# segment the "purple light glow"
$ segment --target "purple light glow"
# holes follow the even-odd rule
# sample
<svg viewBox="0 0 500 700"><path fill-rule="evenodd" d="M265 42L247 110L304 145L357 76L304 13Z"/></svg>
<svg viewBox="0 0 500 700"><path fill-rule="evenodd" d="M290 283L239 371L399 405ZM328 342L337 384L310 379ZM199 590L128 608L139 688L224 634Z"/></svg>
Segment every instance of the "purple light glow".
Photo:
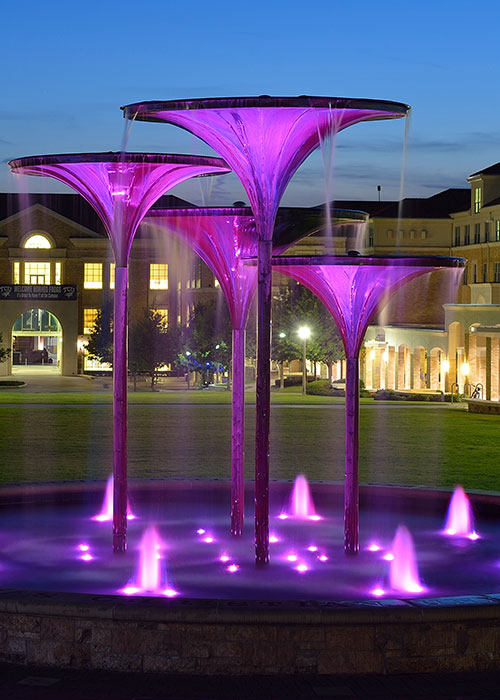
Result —
<svg viewBox="0 0 500 700"><path fill-rule="evenodd" d="M378 307L387 302L388 298L407 282L436 269L449 267L456 268L463 266L463 260L455 258L425 257L417 258L347 256L327 256L315 258L273 258L273 266L310 289L324 304L332 316L340 332L346 353L345 462L344 517L344 547L346 552L354 554L359 550L359 477L358 472L359 450L359 353L366 330Z"/></svg>
<svg viewBox="0 0 500 700"><path fill-rule="evenodd" d="M373 596L378 597L385 595L385 591L382 588L378 587L376 588L374 588L371 592Z"/></svg>
<svg viewBox="0 0 500 700"><path fill-rule="evenodd" d="M200 535L201 535L205 534L206 530L202 528L200 528L197 530L197 534Z"/></svg>
<svg viewBox="0 0 500 700"><path fill-rule="evenodd" d="M279 517L284 520L283 515L300 519L320 520L320 517L316 515L315 509L309 486L307 479L304 474L300 474L296 477L290 500L288 513L282 513Z"/></svg>
<svg viewBox="0 0 500 700"><path fill-rule="evenodd" d="M108 478L106 485L105 493L101 511L98 515L92 517L91 519L98 522L111 522L113 519L113 504L114 480L112 473ZM137 517L132 513L129 501L127 500L127 520L133 520Z"/></svg>
<svg viewBox="0 0 500 700"><path fill-rule="evenodd" d="M286 560L290 562L295 562L298 560L298 556L295 553L291 552L286 555Z"/></svg>
<svg viewBox="0 0 500 700"><path fill-rule="evenodd" d="M324 97L262 97L249 97L136 103L123 107L125 118L141 121L152 121L172 123L198 136L223 156L239 178L247 194L255 217L258 240L258 341L256 395L255 478L255 552L257 563L267 563L269 559L269 471L271 300L271 245L276 214L283 192L296 170L325 137L332 135L353 124L367 120L394 118L406 115L409 108L401 103Z"/></svg>
<svg viewBox="0 0 500 700"><path fill-rule="evenodd" d="M302 563L295 567L295 569L301 574L306 573L309 569L309 567L305 564Z"/></svg>
<svg viewBox="0 0 500 700"><path fill-rule="evenodd" d="M93 559L92 555L88 553L85 553L81 555L80 559L87 562L93 560Z"/></svg>
<svg viewBox="0 0 500 700"><path fill-rule="evenodd" d="M474 525L474 521L470 502L466 494L461 486L457 486L454 491L449 504L446 521L444 528L444 534L451 536L467 537L473 541L479 539L479 535L475 532Z"/></svg>
<svg viewBox="0 0 500 700"><path fill-rule="evenodd" d="M222 554L219 558L219 560L223 563L227 563L230 559L230 557L226 554Z"/></svg>
<svg viewBox="0 0 500 700"><path fill-rule="evenodd" d="M312 545L307 548L309 552L314 552L318 551L318 547L314 545Z"/></svg>
<svg viewBox="0 0 500 700"><path fill-rule="evenodd" d="M127 335L127 290L129 253L136 230L152 204L171 188L192 177L230 172L221 159L179 155L112 152L104 153L47 155L17 159L8 163L13 173L52 177L69 186L85 198L98 214L110 238L116 264L113 321L113 472L114 476L113 549L117 552L126 551L127 515Z"/></svg>
<svg viewBox="0 0 500 700"><path fill-rule="evenodd" d="M372 543L367 547L368 551L375 552L381 551L382 547L376 543Z"/></svg>
<svg viewBox="0 0 500 700"><path fill-rule="evenodd" d="M317 557L319 561L324 562L328 561L328 557L326 555L322 554Z"/></svg>
<svg viewBox="0 0 500 700"><path fill-rule="evenodd" d="M82 544L78 545L78 550L84 552L89 551L90 548L89 545L85 544Z"/></svg>
<svg viewBox="0 0 500 700"><path fill-rule="evenodd" d="M390 552L386 554L382 557L385 561L393 561L394 559L394 555L392 552Z"/></svg>
<svg viewBox="0 0 500 700"><path fill-rule="evenodd" d="M203 538L203 540L205 543L209 543L209 544L214 542L214 540L213 536L209 535L207 535L207 536Z"/></svg>
<svg viewBox="0 0 500 700"><path fill-rule="evenodd" d="M164 595L168 597L173 597L178 594L168 583L167 578L165 560L161 553L165 547L155 527L150 526L143 533L139 547L139 560L137 569L133 577L120 592L126 595L133 595L137 593L142 593L158 595Z"/></svg>
<svg viewBox="0 0 500 700"><path fill-rule="evenodd" d="M227 567L227 571L230 573L236 573L240 569L239 565L236 564L232 564Z"/></svg>
<svg viewBox="0 0 500 700"><path fill-rule="evenodd" d="M417 562L413 540L409 531L405 526L400 525L397 529L392 545L393 559L390 566L390 585L393 590L414 593L419 593L425 590L421 584L419 578Z"/></svg>
<svg viewBox="0 0 500 700"><path fill-rule="evenodd" d="M276 536L277 535L271 534L269 538L269 542L272 543L277 543L281 540Z"/></svg>
<svg viewBox="0 0 500 700"><path fill-rule="evenodd" d="M278 517L280 520L284 520L288 519L288 515L286 513L281 513Z"/></svg>

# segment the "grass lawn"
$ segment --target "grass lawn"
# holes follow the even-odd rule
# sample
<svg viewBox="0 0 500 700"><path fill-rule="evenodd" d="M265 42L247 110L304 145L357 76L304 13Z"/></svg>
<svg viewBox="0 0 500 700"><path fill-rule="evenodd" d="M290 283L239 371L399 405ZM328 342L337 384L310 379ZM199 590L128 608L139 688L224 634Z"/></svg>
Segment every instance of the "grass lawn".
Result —
<svg viewBox="0 0 500 700"><path fill-rule="evenodd" d="M468 489L500 490L500 473L497 444L500 425L500 417L472 414L445 406L371 403L361 407L360 479L365 482L451 487L458 482ZM37 394L39 403L26 402L29 395L24 394L25 403L0 402L0 482L103 479L111 472L112 457L110 396L106 394L50 394L50 404L42 401L43 394ZM178 404L185 392L170 394L150 394L132 395L129 410L129 473L131 477L211 477L228 478L230 458L230 408L226 392L186 392L199 402ZM276 405L272 412L271 478L290 479L302 471L312 480L343 480L344 410L329 399L327 405L314 401L315 406L299 405L301 399L319 399L293 395L293 405ZM249 407L246 419L246 470L250 478L253 474L254 411ZM144 396L149 396L155 403L147 406ZM207 395L211 405L204 405Z"/></svg>

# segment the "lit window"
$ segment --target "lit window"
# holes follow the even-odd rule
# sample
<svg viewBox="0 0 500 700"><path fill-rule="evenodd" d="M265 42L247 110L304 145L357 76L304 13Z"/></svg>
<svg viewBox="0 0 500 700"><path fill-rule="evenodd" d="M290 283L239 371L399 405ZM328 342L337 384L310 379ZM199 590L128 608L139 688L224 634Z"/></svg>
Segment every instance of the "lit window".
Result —
<svg viewBox="0 0 500 700"><path fill-rule="evenodd" d="M49 240L46 236L39 234L34 234L27 239L24 244L24 248L33 249L48 249L52 247L52 246Z"/></svg>
<svg viewBox="0 0 500 700"><path fill-rule="evenodd" d="M116 267L115 263L110 263L110 279L109 286L112 291L115 287L115 267Z"/></svg>
<svg viewBox="0 0 500 700"><path fill-rule="evenodd" d="M500 241L500 220L496 220L495 223L495 239L496 241Z"/></svg>
<svg viewBox="0 0 500 700"><path fill-rule="evenodd" d="M152 309L152 312L160 317L161 317L161 326L165 331L168 327L168 308L154 308L156 309Z"/></svg>
<svg viewBox="0 0 500 700"><path fill-rule="evenodd" d="M164 264L152 263L150 266L150 289L159 289L164 290L168 289L168 264Z"/></svg>
<svg viewBox="0 0 500 700"><path fill-rule="evenodd" d="M474 213L478 213L480 211L482 204L482 188L477 186L474 190Z"/></svg>
<svg viewBox="0 0 500 700"><path fill-rule="evenodd" d="M13 284L20 284L20 263L18 262L14 262L13 265Z"/></svg>
<svg viewBox="0 0 500 700"><path fill-rule="evenodd" d="M98 313L98 308L84 308L83 313L84 313L83 324L83 333L87 335L92 333L94 329Z"/></svg>
<svg viewBox="0 0 500 700"><path fill-rule="evenodd" d="M50 273L50 262L24 262L24 284L51 284Z"/></svg>
<svg viewBox="0 0 500 700"><path fill-rule="evenodd" d="M55 266L55 285L61 285L62 281L61 272L61 263L56 261Z"/></svg>
<svg viewBox="0 0 500 700"><path fill-rule="evenodd" d="M84 263L84 289L102 289L102 263Z"/></svg>
<svg viewBox="0 0 500 700"><path fill-rule="evenodd" d="M214 279L214 287L216 288L220 287L220 283L218 279L215 276Z"/></svg>

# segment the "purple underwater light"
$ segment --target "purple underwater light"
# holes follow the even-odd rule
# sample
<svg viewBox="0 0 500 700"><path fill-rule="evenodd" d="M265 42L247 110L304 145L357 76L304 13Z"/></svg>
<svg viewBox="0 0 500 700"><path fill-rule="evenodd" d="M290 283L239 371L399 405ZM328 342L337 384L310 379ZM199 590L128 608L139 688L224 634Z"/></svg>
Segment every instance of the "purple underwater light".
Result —
<svg viewBox="0 0 500 700"><path fill-rule="evenodd" d="M66 184L85 198L101 218L110 239L116 263L115 276L113 331L113 464L114 486L113 513L113 548L115 552L126 551L127 513L127 457L126 450L127 428L127 297L128 263L131 245L138 226L153 203L172 187L192 177L230 172L222 159L180 155L107 152L100 153L44 155L17 159L9 162L12 173L52 177Z"/></svg>
<svg viewBox="0 0 500 700"><path fill-rule="evenodd" d="M275 219L280 200L290 180L297 169L324 138L358 122L402 117L408 113L408 106L396 102L328 97L279 97L262 96L256 97L213 98L178 101L162 101L135 103L123 107L124 117L133 120L171 123L183 128L201 138L223 157L238 176L247 194L255 217L258 242L258 347L256 397L255 485L255 537L256 559L257 563L266 563L269 558L269 445L270 411L271 277L272 239Z"/></svg>

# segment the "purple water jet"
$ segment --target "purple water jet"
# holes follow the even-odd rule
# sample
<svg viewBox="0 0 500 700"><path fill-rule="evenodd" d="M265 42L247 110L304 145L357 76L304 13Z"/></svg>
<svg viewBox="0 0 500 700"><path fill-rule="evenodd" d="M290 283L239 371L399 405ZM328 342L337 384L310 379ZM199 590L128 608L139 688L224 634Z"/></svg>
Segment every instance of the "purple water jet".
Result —
<svg viewBox="0 0 500 700"><path fill-rule="evenodd" d="M315 510L314 504L307 479L302 473L296 477L290 499L289 508L286 514L297 519L303 519L316 520L320 519Z"/></svg>
<svg viewBox="0 0 500 700"><path fill-rule="evenodd" d="M410 107L398 102L330 97L279 97L262 96L256 97L211 98L176 101L158 101L135 103L123 107L124 117L133 120L171 123L181 127L201 138L224 158L239 178L247 194L255 217L258 240L258 337L256 403L255 474L255 546L257 563L266 563L269 559L269 450L270 404L271 288L271 249L275 218L281 197L296 170L325 137L332 135L351 125L364 121L403 117Z"/></svg>
<svg viewBox="0 0 500 700"><path fill-rule="evenodd" d="M397 529L394 539L391 546L391 552L393 555L390 565L390 586L392 590L410 593L419 593L425 590L420 581L414 544L412 537L408 529L401 524Z"/></svg>
<svg viewBox="0 0 500 700"><path fill-rule="evenodd" d="M165 560L163 555L164 545L155 527L151 526L144 531L139 546L140 553L138 567L134 576L120 592L126 595L133 595L137 593L143 593L160 595L164 595L168 597L175 597L179 593L172 588L168 584Z"/></svg>
<svg viewBox="0 0 500 700"><path fill-rule="evenodd" d="M444 531L445 535L466 537L473 540L478 539L477 533L475 532L473 515L471 505L466 494L461 486L456 486L449 503Z"/></svg>
<svg viewBox="0 0 500 700"><path fill-rule="evenodd" d="M256 255L258 243L254 216L249 208L212 208L208 209L180 209L168 210L156 209L150 213L145 225L159 225L192 248L211 270L221 286L228 306L232 327L232 396L231 475L232 486L231 503L231 532L235 535L242 535L244 520L244 437L245 333L249 309L254 296L257 280L257 269L243 265L243 259ZM273 235L273 248L276 253L281 253L300 238L321 227L322 219L320 212L293 210L280 210Z"/></svg>
<svg viewBox="0 0 500 700"><path fill-rule="evenodd" d="M127 294L129 254L136 230L152 204L171 188L192 177L230 172L222 159L193 156L114 152L100 153L47 155L22 158L10 161L9 166L13 173L52 177L67 185L83 196L99 215L110 239L115 259L115 275L113 333L113 465L114 487L113 522L113 549L117 552L126 551L127 513L127 456L126 451L127 429Z"/></svg>
<svg viewBox="0 0 500 700"><path fill-rule="evenodd" d="M95 516L92 519L99 522L109 522L113 521L113 503L114 481L112 473L107 480L103 502L100 512ZM127 520L132 520L136 517L132 512L129 502L127 498Z"/></svg>
<svg viewBox="0 0 500 700"><path fill-rule="evenodd" d="M359 482L358 473L359 451L359 354L366 330L378 307L408 281L436 269L463 266L463 259L425 256L418 258L406 258L394 256L376 257L364 257L357 255L326 257L319 258L273 258L273 266L281 272L288 275L310 289L324 304L335 320L342 338L346 355L345 424L345 471L344 514L345 552L356 553L359 548Z"/></svg>

